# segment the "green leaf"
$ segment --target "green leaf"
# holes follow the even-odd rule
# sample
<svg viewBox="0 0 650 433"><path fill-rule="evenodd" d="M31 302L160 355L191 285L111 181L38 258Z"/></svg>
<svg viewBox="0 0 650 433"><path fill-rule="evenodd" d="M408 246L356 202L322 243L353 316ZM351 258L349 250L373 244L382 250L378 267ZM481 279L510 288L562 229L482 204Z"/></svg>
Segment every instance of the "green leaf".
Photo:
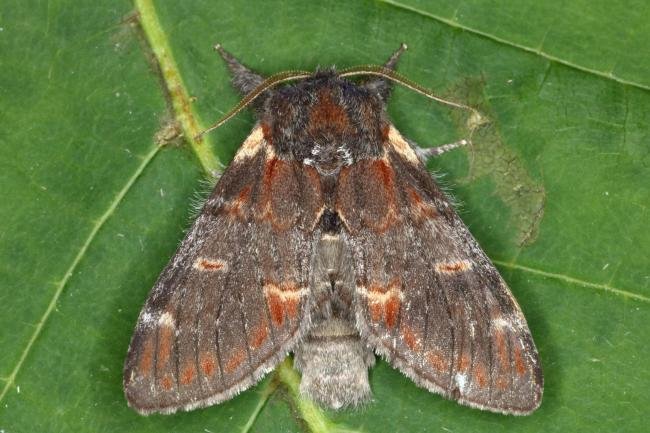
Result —
<svg viewBox="0 0 650 433"><path fill-rule="evenodd" d="M645 53L650 34L650 7L644 2L577 1L461 2L389 1L332 3L310 2L157 2L142 1L26 2L7 0L0 5L0 188L0 432L83 432L357 431L380 432L407 431L642 431L648 398L650 343L650 237L647 227L650 202L650 58ZM327 412L299 398L296 387L300 379L287 361L255 388L222 405L187 413L141 417L126 406L120 382L123 360L137 314L149 290L187 228L192 215L191 204L207 172L230 159L252 125L251 115L243 114L200 142L193 135L238 103L224 66L210 48L218 41L249 65L264 74L335 64L342 67L381 62L402 42L410 44L399 72L451 99L475 104L490 121L479 128L472 147L450 153L432 163L462 205L462 217L506 278L524 311L541 354L546 382L543 406L530 417L508 417L459 406L419 388L382 361L370 373L375 400L362 410ZM436 145L465 137L468 128L454 111L399 88L389 106L391 116L402 133L424 145Z"/></svg>

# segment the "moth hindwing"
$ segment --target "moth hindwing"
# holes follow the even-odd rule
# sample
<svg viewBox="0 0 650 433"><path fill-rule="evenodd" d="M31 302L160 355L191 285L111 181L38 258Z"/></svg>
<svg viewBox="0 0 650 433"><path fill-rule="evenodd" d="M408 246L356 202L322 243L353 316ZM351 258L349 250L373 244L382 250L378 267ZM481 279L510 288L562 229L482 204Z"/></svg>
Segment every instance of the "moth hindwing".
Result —
<svg viewBox="0 0 650 433"><path fill-rule="evenodd" d="M381 67L375 77L358 85L333 69L307 74L284 74L265 79L219 48L234 77L233 83L252 106L259 120L202 208L201 213L154 286L140 314L125 363L124 386L128 403L140 413L168 413L212 405L227 400L257 382L290 352L295 352L295 366L302 372L301 393L327 407L338 408L365 403L371 396L368 374L376 352L420 386L469 406L509 414L529 414L541 404L543 381L538 354L521 311L505 283L426 169L422 158L449 150L455 144L424 151L405 139L389 121L385 109L396 64L404 46ZM289 77L297 83L272 88Z"/></svg>

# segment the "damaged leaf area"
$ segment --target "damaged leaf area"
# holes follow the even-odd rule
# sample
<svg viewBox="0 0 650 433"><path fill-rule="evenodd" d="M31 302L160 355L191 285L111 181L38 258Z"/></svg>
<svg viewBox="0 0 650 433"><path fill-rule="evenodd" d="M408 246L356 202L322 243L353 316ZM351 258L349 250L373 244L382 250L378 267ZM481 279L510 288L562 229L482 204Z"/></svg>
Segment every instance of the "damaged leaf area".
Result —
<svg viewBox="0 0 650 433"><path fill-rule="evenodd" d="M538 236L540 224L543 218L545 201L545 191L542 183L532 178L520 155L503 141L503 137L499 129L499 120L486 97L484 79L468 78L453 88L449 95L477 109L476 113L463 116L458 112L453 112L453 119L460 136L471 137L471 145L468 150L469 172L465 179L459 181L463 184L471 183L482 177L488 177L494 185L494 195L511 211L508 225L512 228L518 245L525 246L534 242Z"/></svg>
<svg viewBox="0 0 650 433"><path fill-rule="evenodd" d="M647 229L650 198L650 104L649 57L641 55L650 35L650 7L597 0L587 8L578 3L525 1L514 4L403 1L353 2L342 8L308 1L239 3L197 0L192 2L104 1L28 5L11 0L0 5L1 94L0 177L3 194L0 215L0 431L115 432L303 432L486 431L547 432L550 425L558 431L643 431L648 397L650 337L646 331L650 318L650 235ZM405 137L431 147L471 136L473 145L446 153L433 164L462 206L461 217L502 274L523 311L540 354L545 380L542 407L529 417L504 416L464 407L420 388L381 359L369 373L373 400L357 410L325 411L299 394L300 376L288 358L256 386L219 405L190 412L142 417L127 406L122 387L122 367L133 328L147 294L187 230L193 211L190 205L203 180L228 163L253 126L251 115L243 113L199 142L195 134L238 104L239 96L231 87L227 70L211 48L219 42L264 76L287 70L313 70L334 65L340 68L382 62L402 42L409 44L397 71L442 95L474 106L482 115L474 118L398 89L387 106L393 123Z"/></svg>

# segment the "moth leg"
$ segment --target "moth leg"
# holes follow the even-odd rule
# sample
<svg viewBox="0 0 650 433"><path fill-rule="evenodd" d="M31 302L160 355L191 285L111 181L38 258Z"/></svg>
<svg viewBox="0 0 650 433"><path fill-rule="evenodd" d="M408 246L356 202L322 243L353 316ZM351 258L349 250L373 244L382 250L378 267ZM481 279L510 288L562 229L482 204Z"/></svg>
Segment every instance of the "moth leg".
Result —
<svg viewBox="0 0 650 433"><path fill-rule="evenodd" d="M409 143L414 149L419 158L425 163L429 158L436 157L444 153L453 149L467 145L470 143L468 139L462 139L455 142L438 146L431 148L422 148L416 143L411 140L408 140Z"/></svg>
<svg viewBox="0 0 650 433"><path fill-rule="evenodd" d="M392 82L383 78L374 78L361 85L364 87L372 91L376 91L384 102L389 98L392 88ZM403 43L400 46L390 57L384 64L383 67L394 71L400 57L407 49L407 45Z"/></svg>
<svg viewBox="0 0 650 433"><path fill-rule="evenodd" d="M237 60L232 54L227 51L218 43L214 48L221 56L226 63L232 75L232 85L240 92L242 96L245 96L253 90L264 81L264 77L252 71Z"/></svg>

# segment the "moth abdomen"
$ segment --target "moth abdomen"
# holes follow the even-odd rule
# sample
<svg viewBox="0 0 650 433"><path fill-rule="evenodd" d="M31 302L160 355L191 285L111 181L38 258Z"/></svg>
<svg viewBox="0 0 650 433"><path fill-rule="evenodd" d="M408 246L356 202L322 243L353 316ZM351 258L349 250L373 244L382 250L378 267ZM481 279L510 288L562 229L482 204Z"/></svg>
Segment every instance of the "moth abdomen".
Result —
<svg viewBox="0 0 650 433"><path fill-rule="evenodd" d="M350 406L354 407L368 401L371 396L370 386L368 380L368 368L374 365L375 358L373 352L364 344L354 326L349 322L339 319L330 319L317 326L295 351L295 366L303 373L299 391L308 398L332 409L339 409Z"/></svg>

